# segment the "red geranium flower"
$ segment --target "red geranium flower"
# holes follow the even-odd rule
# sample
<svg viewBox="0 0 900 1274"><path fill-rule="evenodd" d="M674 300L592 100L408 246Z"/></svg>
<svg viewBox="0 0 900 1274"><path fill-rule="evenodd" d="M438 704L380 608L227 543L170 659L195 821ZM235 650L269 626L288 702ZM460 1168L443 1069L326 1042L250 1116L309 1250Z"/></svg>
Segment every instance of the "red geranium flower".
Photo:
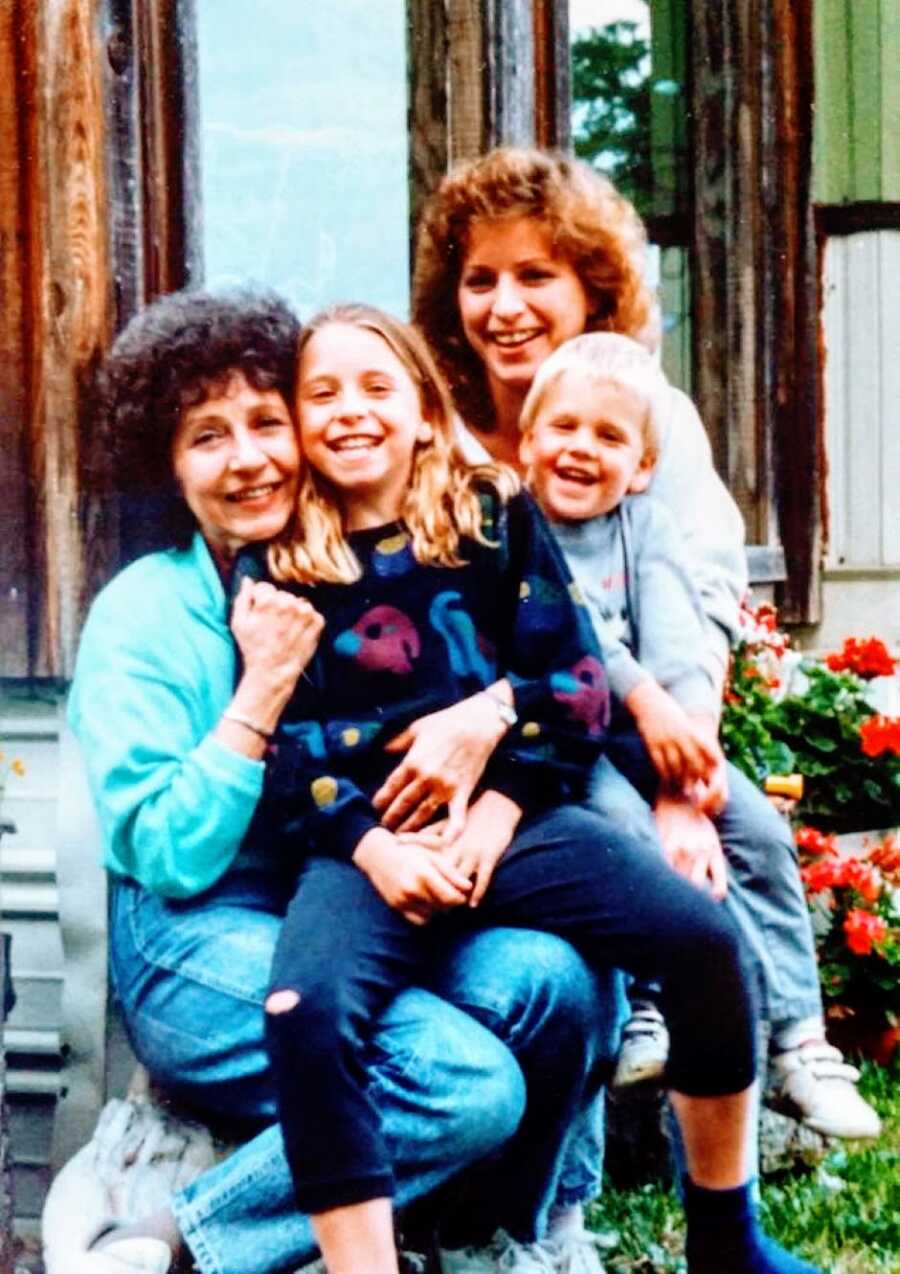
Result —
<svg viewBox="0 0 900 1274"><path fill-rule="evenodd" d="M805 826L798 828L795 834L795 842L799 850L815 855L835 855L837 851L834 835L827 835L814 827Z"/></svg>
<svg viewBox="0 0 900 1274"><path fill-rule="evenodd" d="M896 661L892 658L883 642L877 638L857 639L852 637L845 640L841 651L830 654L826 657L826 664L832 671L839 672L848 671L866 680L879 676L892 675L896 666Z"/></svg>
<svg viewBox="0 0 900 1274"><path fill-rule="evenodd" d="M860 956L872 954L873 945L884 940L887 935L887 924L883 918L862 909L854 909L848 913L843 926L849 950Z"/></svg>
<svg viewBox="0 0 900 1274"><path fill-rule="evenodd" d="M869 902L876 902L881 892L881 884L876 872L866 863L854 858L846 860L842 883L853 889Z"/></svg>
<svg viewBox="0 0 900 1274"><path fill-rule="evenodd" d="M802 880L810 893L816 893L828 889L839 887L845 883L846 865L844 861L834 858L827 857L818 860L802 868L800 874Z"/></svg>
<svg viewBox="0 0 900 1274"><path fill-rule="evenodd" d="M860 725L861 748L864 754L870 757L876 757L888 751L900 754L900 718L889 718L879 714L875 714Z"/></svg>

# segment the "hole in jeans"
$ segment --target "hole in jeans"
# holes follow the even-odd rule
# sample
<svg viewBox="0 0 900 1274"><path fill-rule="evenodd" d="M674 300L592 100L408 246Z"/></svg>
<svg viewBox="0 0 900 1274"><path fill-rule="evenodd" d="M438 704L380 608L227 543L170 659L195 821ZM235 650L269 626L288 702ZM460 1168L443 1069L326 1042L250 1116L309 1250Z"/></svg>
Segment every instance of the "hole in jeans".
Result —
<svg viewBox="0 0 900 1274"><path fill-rule="evenodd" d="M300 1003L300 994L292 989L282 989L270 993L265 1002L265 1008L267 1012L275 1015L288 1012L295 1008Z"/></svg>

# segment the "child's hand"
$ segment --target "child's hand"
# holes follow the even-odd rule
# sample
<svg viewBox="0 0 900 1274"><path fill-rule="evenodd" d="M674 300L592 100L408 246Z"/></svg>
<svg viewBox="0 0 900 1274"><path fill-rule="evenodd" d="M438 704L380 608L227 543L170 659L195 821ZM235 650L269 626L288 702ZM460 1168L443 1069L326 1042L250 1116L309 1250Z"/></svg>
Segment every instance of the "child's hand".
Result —
<svg viewBox="0 0 900 1274"><path fill-rule="evenodd" d="M471 885L466 875L459 871L450 859L410 838L402 842L393 834L382 828L373 828L361 839L353 855L353 861L364 873L384 900L413 924L425 924L436 910L444 910L463 904L470 894Z"/></svg>
<svg viewBox="0 0 900 1274"><path fill-rule="evenodd" d="M707 781L696 783L690 797L694 807L707 816L712 817L721 812L727 802L729 793L726 762L724 756L720 756L720 761L713 773Z"/></svg>
<svg viewBox="0 0 900 1274"><path fill-rule="evenodd" d="M400 836L403 841L412 840L443 851L444 855L472 885L468 905L473 908L478 906L487 890L496 867L512 840L522 812L519 806L509 798L495 790L486 790L470 807L462 831L449 845L444 838L442 826L438 823L422 832Z"/></svg>
<svg viewBox="0 0 900 1274"><path fill-rule="evenodd" d="M696 782L709 783L721 761L721 753L717 743L704 724L691 718L669 693L654 681L648 679L638 684L625 698L625 705L631 713L664 787L681 793Z"/></svg>
<svg viewBox="0 0 900 1274"><path fill-rule="evenodd" d="M717 900L723 899L727 892L726 864L720 841L715 828L708 818L691 804L688 798L664 794L656 802L654 816L666 859L676 872L700 887L708 883L710 893Z"/></svg>

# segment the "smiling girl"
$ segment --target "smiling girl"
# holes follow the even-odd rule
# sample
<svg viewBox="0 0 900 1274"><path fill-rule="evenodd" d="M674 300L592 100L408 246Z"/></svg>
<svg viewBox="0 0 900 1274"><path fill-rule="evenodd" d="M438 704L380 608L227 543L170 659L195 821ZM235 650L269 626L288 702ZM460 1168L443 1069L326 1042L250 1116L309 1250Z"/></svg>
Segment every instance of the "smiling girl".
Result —
<svg viewBox="0 0 900 1274"><path fill-rule="evenodd" d="M755 1015L736 930L711 900L669 870L656 854L578 802L602 747L609 706L605 672L587 617L543 519L506 469L495 465L468 467L455 447L451 403L423 340L410 327L366 306L343 306L314 318L301 336L298 409L303 467L294 530L265 551L249 548L238 561L237 580L265 572L313 603L325 622L319 645L281 718L267 775L270 810L306 855L275 953L265 1018L286 1150L299 1206L309 1211L329 1274L397 1274L392 1221L393 1155L380 1127L378 1090L368 1079L369 1040L378 1014L402 988L428 980L430 965L451 940L475 926L527 926L565 936L596 970L611 962L661 980L672 1039L668 1076L687 1154L688 1268L692 1274L810 1274L811 1268L785 1253L759 1232L747 1177L753 1101ZM437 828L400 836L381 826L371 800L385 776L384 740L420 712L440 709L474 693L492 700L508 730L487 767L461 834L449 844ZM538 1084L497 1175L498 1234L479 1264L472 1253L443 1252L444 1270L555 1268L541 1238L561 1153L578 1106Z"/></svg>

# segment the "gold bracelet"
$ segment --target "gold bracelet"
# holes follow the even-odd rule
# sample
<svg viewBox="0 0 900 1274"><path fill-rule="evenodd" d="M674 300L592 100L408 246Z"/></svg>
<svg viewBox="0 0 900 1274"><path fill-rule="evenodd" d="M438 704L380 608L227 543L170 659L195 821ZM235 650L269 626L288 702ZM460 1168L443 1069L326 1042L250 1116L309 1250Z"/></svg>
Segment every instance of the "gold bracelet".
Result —
<svg viewBox="0 0 900 1274"><path fill-rule="evenodd" d="M255 734L266 742L270 742L273 734L259 726L248 718L232 710L228 709L223 712L223 719L228 720L242 726Z"/></svg>

